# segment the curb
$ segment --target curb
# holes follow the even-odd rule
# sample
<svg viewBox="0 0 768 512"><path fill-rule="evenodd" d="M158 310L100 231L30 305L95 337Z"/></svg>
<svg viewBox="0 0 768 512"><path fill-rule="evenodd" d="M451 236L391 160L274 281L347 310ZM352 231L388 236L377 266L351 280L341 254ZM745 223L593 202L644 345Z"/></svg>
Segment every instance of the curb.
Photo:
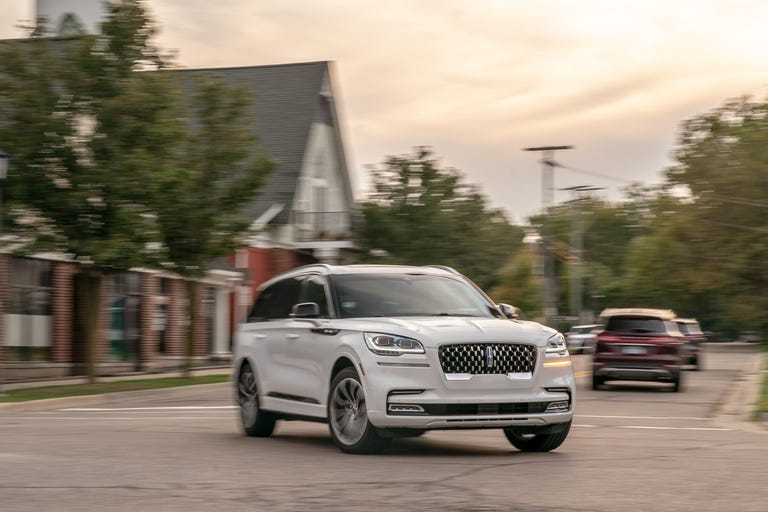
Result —
<svg viewBox="0 0 768 512"><path fill-rule="evenodd" d="M100 405L105 402L104 394L95 394L93 395L87 395L46 399L25 401L0 403L0 412L32 412L59 408L63 406L74 407Z"/></svg>
<svg viewBox="0 0 768 512"><path fill-rule="evenodd" d="M729 387L723 395L721 401L715 406L713 420L721 425L741 428L764 433L768 433L768 414L759 415L755 410L761 391L763 376L766 371L766 355L759 353L753 363L743 370L739 377Z"/></svg>

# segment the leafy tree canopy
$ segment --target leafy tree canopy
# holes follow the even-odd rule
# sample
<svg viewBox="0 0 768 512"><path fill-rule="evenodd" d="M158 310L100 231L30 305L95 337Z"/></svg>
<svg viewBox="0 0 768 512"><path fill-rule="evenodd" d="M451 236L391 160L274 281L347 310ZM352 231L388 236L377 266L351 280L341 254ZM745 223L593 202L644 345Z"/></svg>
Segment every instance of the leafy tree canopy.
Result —
<svg viewBox="0 0 768 512"><path fill-rule="evenodd" d="M497 281L499 270L522 245L523 230L510 224L501 210L489 208L484 197L476 186L466 183L461 173L454 169L441 167L429 148L419 147L410 155L388 157L382 166L373 169L373 191L368 200L362 204L363 222L358 232L357 244L361 251L361 261L372 262L410 264L440 264L450 266L465 274L485 289Z"/></svg>

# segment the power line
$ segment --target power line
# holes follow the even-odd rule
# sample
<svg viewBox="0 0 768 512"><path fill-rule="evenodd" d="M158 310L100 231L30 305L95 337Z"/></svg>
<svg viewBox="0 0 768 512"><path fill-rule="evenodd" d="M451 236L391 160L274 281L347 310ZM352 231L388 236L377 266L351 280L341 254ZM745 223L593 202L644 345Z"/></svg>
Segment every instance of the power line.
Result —
<svg viewBox="0 0 768 512"><path fill-rule="evenodd" d="M629 180L594 171L578 168L557 163L555 163L556 166L575 172L589 175L605 179L619 182L629 184L641 183L641 180Z"/></svg>

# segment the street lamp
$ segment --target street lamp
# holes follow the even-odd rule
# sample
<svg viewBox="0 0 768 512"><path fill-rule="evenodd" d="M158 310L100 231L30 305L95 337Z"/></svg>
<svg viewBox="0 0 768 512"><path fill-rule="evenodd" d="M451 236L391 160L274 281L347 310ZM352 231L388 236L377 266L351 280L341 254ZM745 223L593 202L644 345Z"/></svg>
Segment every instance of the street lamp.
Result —
<svg viewBox="0 0 768 512"><path fill-rule="evenodd" d="M0 148L0 245L2 242L2 219L3 221L2 212L2 188L7 179L10 155L6 153ZM5 340L3 335L2 339L3 343L0 347L0 396L3 396L3 376L2 372L3 360L3 352L5 349ZM0 249L3 248L1 244Z"/></svg>

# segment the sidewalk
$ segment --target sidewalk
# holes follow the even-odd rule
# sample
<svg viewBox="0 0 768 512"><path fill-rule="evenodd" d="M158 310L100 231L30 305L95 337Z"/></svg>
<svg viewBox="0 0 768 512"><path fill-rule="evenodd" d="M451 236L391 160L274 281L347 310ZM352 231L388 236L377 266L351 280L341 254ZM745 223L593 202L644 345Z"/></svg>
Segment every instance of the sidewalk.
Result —
<svg viewBox="0 0 768 512"><path fill-rule="evenodd" d="M40 387L81 384L87 384L89 381L88 377L80 376L71 377L52 379L44 379L28 381L19 381L7 383L3 383L2 387L3 391ZM123 374L111 376L97 377L96 382L109 382L161 378L183 377L183 371L179 370L174 371L143 373L139 372L127 374ZM191 369L191 376L214 375L228 375L231 371L230 365L224 365L220 366L209 366Z"/></svg>

